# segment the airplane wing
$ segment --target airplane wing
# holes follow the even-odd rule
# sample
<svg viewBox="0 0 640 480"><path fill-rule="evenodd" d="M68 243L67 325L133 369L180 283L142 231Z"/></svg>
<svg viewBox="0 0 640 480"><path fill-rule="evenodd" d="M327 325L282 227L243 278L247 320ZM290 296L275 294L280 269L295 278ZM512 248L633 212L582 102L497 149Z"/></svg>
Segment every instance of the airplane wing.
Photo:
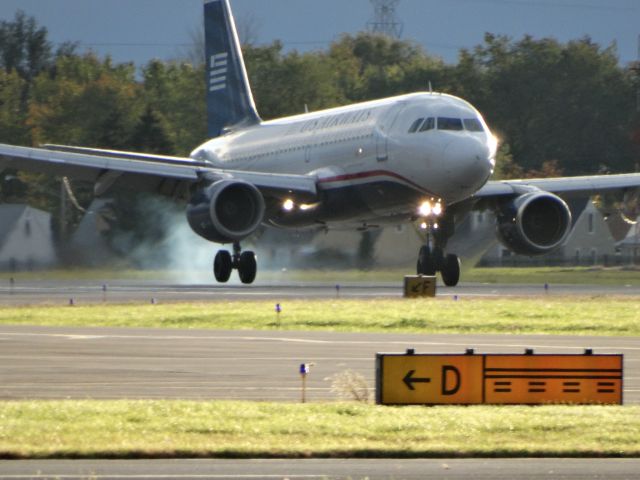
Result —
<svg viewBox="0 0 640 480"><path fill-rule="evenodd" d="M261 190L266 196L281 197L292 195L301 200L307 201L315 199L317 193L315 177L302 175L282 174L273 174L213 168L208 163L182 157L175 157L77 147L68 147L51 145L46 148L33 148L0 144L0 172L6 169L14 169L70 177L76 179L94 182L96 196L104 195L113 186L134 188L138 191L147 191L175 197L181 197L187 194L191 185L201 182L212 182L223 179L235 179L249 182Z"/></svg>
<svg viewBox="0 0 640 480"><path fill-rule="evenodd" d="M514 195L525 189L532 187L559 195L564 198L581 197L587 197L604 193L629 189L640 188L640 173L632 174L602 175L593 176L565 177L542 179L533 179L490 181L474 195L477 199Z"/></svg>

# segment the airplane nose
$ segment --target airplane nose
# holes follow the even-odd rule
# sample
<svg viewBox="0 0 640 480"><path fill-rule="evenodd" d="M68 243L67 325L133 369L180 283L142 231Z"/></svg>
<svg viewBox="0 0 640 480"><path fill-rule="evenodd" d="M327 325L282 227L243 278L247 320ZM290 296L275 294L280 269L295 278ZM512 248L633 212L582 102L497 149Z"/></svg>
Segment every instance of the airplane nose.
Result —
<svg viewBox="0 0 640 480"><path fill-rule="evenodd" d="M444 153L445 170L448 172L450 181L458 188L462 190L472 190L474 191L483 185L491 174L493 169L490 147L479 138L467 136L466 137L458 138L453 141L445 148Z"/></svg>

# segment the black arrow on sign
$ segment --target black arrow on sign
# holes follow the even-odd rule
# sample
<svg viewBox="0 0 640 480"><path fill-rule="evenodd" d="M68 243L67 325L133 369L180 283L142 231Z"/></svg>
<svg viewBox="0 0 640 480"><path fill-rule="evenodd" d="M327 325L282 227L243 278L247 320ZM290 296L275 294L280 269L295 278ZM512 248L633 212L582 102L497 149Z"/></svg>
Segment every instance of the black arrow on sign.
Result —
<svg viewBox="0 0 640 480"><path fill-rule="evenodd" d="M430 383L431 379L429 378L421 378L413 377L414 373L415 375L415 370L411 370L404 376L403 381L407 386L410 390L415 390L414 386L412 385L415 383Z"/></svg>

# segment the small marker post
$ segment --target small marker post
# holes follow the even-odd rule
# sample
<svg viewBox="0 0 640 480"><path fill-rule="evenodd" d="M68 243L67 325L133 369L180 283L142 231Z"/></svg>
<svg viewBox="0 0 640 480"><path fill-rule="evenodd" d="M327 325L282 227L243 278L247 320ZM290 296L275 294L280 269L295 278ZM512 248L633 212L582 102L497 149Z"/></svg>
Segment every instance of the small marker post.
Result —
<svg viewBox="0 0 640 480"><path fill-rule="evenodd" d="M545 283L544 286L545 293L548 293L549 289L549 284L547 283Z"/></svg>
<svg viewBox="0 0 640 480"><path fill-rule="evenodd" d="M14 294L15 280L12 276L9 281L10 285L10 294Z"/></svg>
<svg viewBox="0 0 640 480"><path fill-rule="evenodd" d="M103 297L103 303L106 303L107 297L107 286L105 283L102 287Z"/></svg>
<svg viewBox="0 0 640 480"><path fill-rule="evenodd" d="M152 305L156 305L157 303L157 302L156 298L151 298L151 303Z"/></svg>
<svg viewBox="0 0 640 480"><path fill-rule="evenodd" d="M304 363L300 365L299 370L300 376L301 374L302 386L301 399L302 403L306 403L306 380L307 376L310 371L311 367L315 365L314 363Z"/></svg>
<svg viewBox="0 0 640 480"><path fill-rule="evenodd" d="M75 302L73 298L70 298L69 301L69 306L75 306Z"/></svg>
<svg viewBox="0 0 640 480"><path fill-rule="evenodd" d="M278 329L280 326L280 315L282 310L280 302L275 305L276 318L276 322Z"/></svg>
<svg viewBox="0 0 640 480"><path fill-rule="evenodd" d="M340 298L340 294L341 286L338 284L337 283L335 287L336 291L336 298Z"/></svg>

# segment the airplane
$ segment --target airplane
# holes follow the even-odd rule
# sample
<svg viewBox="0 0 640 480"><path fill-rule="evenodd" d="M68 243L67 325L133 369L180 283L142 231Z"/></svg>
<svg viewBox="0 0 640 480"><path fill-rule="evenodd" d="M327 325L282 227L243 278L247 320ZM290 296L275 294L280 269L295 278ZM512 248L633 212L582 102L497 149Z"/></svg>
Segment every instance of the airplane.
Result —
<svg viewBox="0 0 640 480"><path fill-rule="evenodd" d="M447 242L454 232L456 223L473 209L490 208L495 211L497 236L514 253L533 255L547 254L564 244L573 227L572 199L587 199L595 194L632 191L640 186L640 174L631 174L500 181L491 181L498 143L479 111L462 98L431 91L419 92L263 122L256 109L229 0L204 0L208 129L210 140L198 147L186 158L71 146L45 145L41 148L0 145L0 172L7 168L36 171L94 182L94 195L101 196L118 186L154 192L186 202L186 219L195 233L212 242L232 245L232 251L218 250L212 265L216 281L226 283L235 269L242 283L253 284L257 273L256 254L241 249L241 243L264 225L279 228L353 228L361 231L387 224L414 222L427 234L417 256L416 274L433 275L439 272L445 286L456 286L460 279L460 261L456 253L447 251Z"/></svg>

